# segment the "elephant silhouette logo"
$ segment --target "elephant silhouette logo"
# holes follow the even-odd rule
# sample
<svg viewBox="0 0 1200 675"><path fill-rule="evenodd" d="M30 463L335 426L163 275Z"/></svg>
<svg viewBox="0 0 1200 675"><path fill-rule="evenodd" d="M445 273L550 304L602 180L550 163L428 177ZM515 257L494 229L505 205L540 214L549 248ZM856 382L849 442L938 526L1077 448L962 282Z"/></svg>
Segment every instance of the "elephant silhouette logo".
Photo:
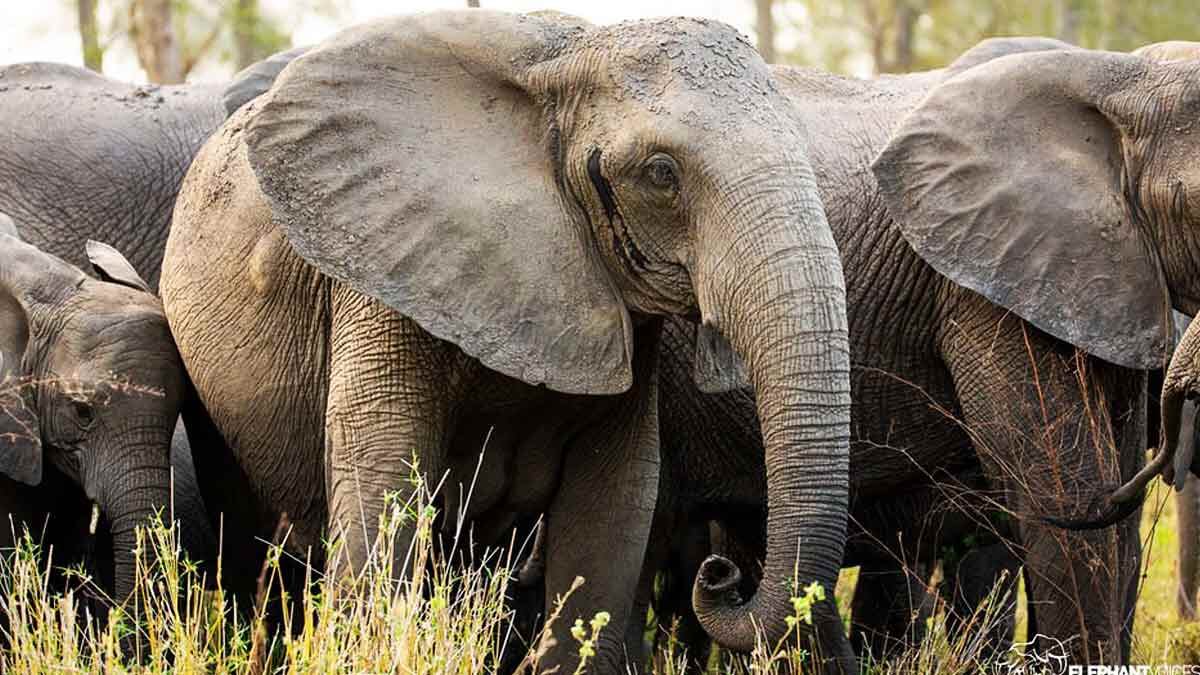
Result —
<svg viewBox="0 0 1200 675"><path fill-rule="evenodd" d="M1010 660L999 662L993 672L997 675L1065 675L1068 671L1068 651L1062 640L1039 634L1026 642L1014 642L1010 652ZM1038 650L1030 649L1034 644L1038 644Z"/></svg>

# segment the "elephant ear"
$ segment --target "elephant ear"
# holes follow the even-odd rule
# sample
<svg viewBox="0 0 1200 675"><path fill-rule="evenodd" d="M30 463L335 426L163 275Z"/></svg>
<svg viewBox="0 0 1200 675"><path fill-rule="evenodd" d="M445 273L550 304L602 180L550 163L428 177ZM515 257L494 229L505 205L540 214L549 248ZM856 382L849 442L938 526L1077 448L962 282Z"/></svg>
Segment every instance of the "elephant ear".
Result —
<svg viewBox="0 0 1200 675"><path fill-rule="evenodd" d="M222 94L222 101L227 115L231 115L244 105L269 90L281 71L294 60L308 51L312 47L304 46L276 53L265 59L248 66L236 74Z"/></svg>
<svg viewBox="0 0 1200 675"><path fill-rule="evenodd" d="M18 481L31 485L39 485L42 475L42 448L40 426L22 364L30 333L27 314L22 304L9 290L11 270L6 270L0 285L0 472ZM0 235L0 249L6 255L18 241L5 235ZM2 255L6 264L8 256Z"/></svg>
<svg viewBox="0 0 1200 675"><path fill-rule="evenodd" d="M1167 344L1172 328L1168 295L1155 244L1138 224L1123 191L1124 160L1122 128L1100 109L1105 95L1145 75L1145 62L1129 55L1066 49L1006 56L969 69L939 85L901 122L873 167L883 198L905 239L932 268L1055 336L1113 364L1140 369L1160 368L1169 355Z"/></svg>
<svg viewBox="0 0 1200 675"><path fill-rule="evenodd" d="M716 394L750 387L750 381L743 362L730 343L718 329L706 322L702 322L696 329L696 353L693 377L700 391L710 394Z"/></svg>
<svg viewBox="0 0 1200 675"><path fill-rule="evenodd" d="M557 138L546 113L525 84L528 67L551 58L579 28L547 19L473 10L424 14L380 21L345 31L291 63L247 123L245 133L249 161L281 227L297 253L323 273L377 299L501 373L568 393L611 394L630 387L632 338L629 317L601 263L582 218L560 191L556 176Z"/></svg>
<svg viewBox="0 0 1200 675"><path fill-rule="evenodd" d="M86 243L86 253L95 273L101 280L126 286L148 293L152 293L149 285L145 282L132 265L118 250L107 244L89 239Z"/></svg>

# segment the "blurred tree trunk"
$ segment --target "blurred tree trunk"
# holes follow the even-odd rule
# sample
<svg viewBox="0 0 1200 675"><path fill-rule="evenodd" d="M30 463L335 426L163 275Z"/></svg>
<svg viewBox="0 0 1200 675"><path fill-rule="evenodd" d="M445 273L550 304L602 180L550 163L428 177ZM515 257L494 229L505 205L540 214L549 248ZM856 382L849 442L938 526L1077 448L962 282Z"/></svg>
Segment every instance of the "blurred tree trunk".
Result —
<svg viewBox="0 0 1200 675"><path fill-rule="evenodd" d="M756 0L756 22L757 48L764 60L769 63L774 63L776 59L775 38L775 27L773 17L773 0Z"/></svg>
<svg viewBox="0 0 1200 675"><path fill-rule="evenodd" d="M182 83L186 75L182 51L173 26L171 0L133 0L130 6L130 33L135 46L138 59L150 82L164 84Z"/></svg>
<svg viewBox="0 0 1200 675"><path fill-rule="evenodd" d="M78 21L83 60L85 67L98 73L103 71L103 50L100 45L99 38L99 29L96 14L98 0L77 0Z"/></svg>
<svg viewBox="0 0 1200 675"><path fill-rule="evenodd" d="M1080 15L1082 10L1082 0L1059 0L1059 18L1058 39L1073 44L1079 44Z"/></svg>
<svg viewBox="0 0 1200 675"><path fill-rule="evenodd" d="M268 56L262 46L257 34L261 20L259 9L258 0L236 0L234 9L233 28L235 68L240 70Z"/></svg>
<svg viewBox="0 0 1200 675"><path fill-rule="evenodd" d="M899 0L895 15L896 29L895 46L893 59L888 65L887 72L908 72L912 70L913 64L913 36L919 14L918 9L912 5L911 0Z"/></svg>

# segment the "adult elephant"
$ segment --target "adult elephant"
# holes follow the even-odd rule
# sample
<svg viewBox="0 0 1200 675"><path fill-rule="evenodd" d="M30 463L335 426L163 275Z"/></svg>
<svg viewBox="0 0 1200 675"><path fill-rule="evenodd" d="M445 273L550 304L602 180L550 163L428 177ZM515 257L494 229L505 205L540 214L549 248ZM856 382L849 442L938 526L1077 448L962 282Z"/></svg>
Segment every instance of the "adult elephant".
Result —
<svg viewBox="0 0 1200 675"><path fill-rule="evenodd" d="M852 354L851 531L847 563L863 562L860 586L876 590L856 597L855 620L867 632L894 630L896 613L865 602L906 585L895 564L933 560L946 543L983 529L1010 539L1027 575L1032 633L1065 642L1077 663L1126 660L1140 558L1135 511L1141 487L1167 464L1164 453L1135 476L1146 446L1146 370L1163 366L1170 330L1170 306L1193 310L1200 292L1187 243L1198 214L1190 156L1200 131L1187 116L1196 107L1195 63L1154 63L1138 56L1095 52L1037 39L986 41L946 70L862 82L799 68L775 69L782 87L795 103L796 123L809 129L809 152L845 268ZM732 395L702 403L694 415L678 412L691 404L687 388L663 385L663 404L678 406L662 414L664 440L683 439L677 455L692 461L724 495L688 495L703 500L732 498L753 508L756 489L736 495L727 470L704 468L700 456L735 458L755 446L749 398ZM730 420L719 434L696 432L717 416ZM1070 531L1053 525L1098 526L1115 523L1112 528ZM906 619L914 604L903 603L898 613Z"/></svg>
<svg viewBox="0 0 1200 675"><path fill-rule="evenodd" d="M1195 619L1197 593L1200 588L1200 480L1181 467L1177 475L1183 479L1182 488L1177 491L1175 498L1178 521L1178 572L1176 600L1180 618ZM1162 62L1200 60L1200 42L1169 41L1143 46L1133 53L1143 57ZM1174 439L1188 452L1195 443L1195 425L1197 409L1193 401L1186 399L1181 403L1178 436ZM1182 336L1189 322L1189 317L1176 313L1175 317L1178 336ZM1152 393L1156 396L1161 392L1152 389ZM1157 442L1157 437L1151 436L1151 442Z"/></svg>
<svg viewBox="0 0 1200 675"><path fill-rule="evenodd" d="M40 533L48 537L42 544L56 546L56 565L76 557L109 555L96 565L111 572L113 597L123 601L132 591L136 574L136 526L147 524L158 510L171 514L171 449L185 385L182 366L159 302L121 254L105 245L90 241L87 254L99 279L88 277L81 270L8 234L0 233L0 426L0 508L6 525L0 533L0 548L11 548L22 527L27 526L37 542ZM85 529L93 516L90 504L96 504L111 538L97 547ZM204 543L187 539L197 532L182 534L194 549Z"/></svg>
<svg viewBox="0 0 1200 675"><path fill-rule="evenodd" d="M569 671L576 652L567 630L574 617L605 609L614 618L596 648L600 672L623 670L625 630L650 530L659 470L655 346L661 315L696 315L705 327L698 346L717 379L740 357L756 389L767 447L769 517L766 573L755 597L737 605L726 584L731 570L716 562L702 571L698 588L713 609L706 626L724 645L752 648L757 627L772 639L785 633L793 576L832 588L840 562L846 517L848 369L841 268L797 130L785 121L787 104L754 47L727 25L685 18L584 28L558 16L523 16L476 10L399 17L348 29L292 63L263 98L235 114L201 151L183 185L164 262L163 300L185 364L216 431L231 444L229 455L196 458L210 509L250 512L225 520L226 547L269 534L283 511L294 525L288 544L320 554L323 535L338 535L356 569L373 539L385 492L411 493L410 466L418 466L431 485L449 468L449 486L469 484L481 447L492 489L474 493L466 513L484 539L517 516L546 513L545 595L552 601L580 574L588 582L570 598L551 659ZM851 671L854 662L831 602L816 606L816 629L827 653ZM404 552L413 532L403 528L397 550Z"/></svg>
<svg viewBox="0 0 1200 675"><path fill-rule="evenodd" d="M140 276L156 289L173 207L182 179L198 149L228 115L268 87L280 70L304 48L279 53L242 71L229 84L160 86L119 82L81 68L63 64L35 62L0 67L0 117L5 123L0 143L0 210L17 220L23 240L76 266L87 268L82 244L89 239L108 242L124 252Z"/></svg>

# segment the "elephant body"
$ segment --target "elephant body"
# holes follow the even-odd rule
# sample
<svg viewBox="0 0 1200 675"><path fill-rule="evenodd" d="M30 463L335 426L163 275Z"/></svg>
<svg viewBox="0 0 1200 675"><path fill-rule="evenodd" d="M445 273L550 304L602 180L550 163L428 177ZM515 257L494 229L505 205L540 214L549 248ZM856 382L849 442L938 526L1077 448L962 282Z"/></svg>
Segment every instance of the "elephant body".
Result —
<svg viewBox="0 0 1200 675"><path fill-rule="evenodd" d="M724 644L748 651L760 630L774 640L786 631L792 575L833 588L844 535L848 388L840 263L795 129L782 123L788 106L753 47L728 26L685 18L593 28L557 13L523 16L476 10L399 17L346 30L293 62L264 97L239 109L201 150L182 186L164 262L162 298L200 404L185 415L208 507L225 515L225 551L252 562L284 512L293 528L288 543L299 550L335 537L343 557L323 563L343 576L362 570L388 492L411 498L413 473L439 485L444 522L455 526L460 513L482 542L494 541L514 523L544 515L546 610L580 575L587 581L568 601L547 666L576 667L570 622L607 610L613 622L599 638L593 668L614 673L637 656L635 595L651 529L660 479L656 357L662 316L701 316L704 328L696 343L709 382L729 382L740 360L754 384L767 429L766 492L778 508L766 526L767 564L756 594L744 602L729 591L740 571L715 558L699 575L700 620ZM854 670L853 659L832 604L821 602L813 632L835 668ZM718 132L749 154L733 159L707 141ZM403 556L414 533L401 527L395 549ZM229 573L249 588L257 567ZM798 537L823 542L797 551Z"/></svg>
<svg viewBox="0 0 1200 675"><path fill-rule="evenodd" d="M135 85L111 80L85 69L60 64L32 63L7 66L0 71L0 114L6 121L6 138L0 150L0 209L18 221L22 239L75 265L86 265L80 243L89 238L107 242L121 249L152 287L156 287L175 197L193 156L226 115L220 96L223 86L163 86Z"/></svg>
<svg viewBox="0 0 1200 675"><path fill-rule="evenodd" d="M280 70L304 49L294 49L252 65L225 84L164 86L132 84L108 79L89 70L63 64L34 62L0 67L0 118L5 120L5 136L0 148L0 210L17 220L21 239L76 266L87 266L82 244L88 239L103 241L121 250L152 289L156 289L175 200L181 182L196 152L230 112L267 89Z"/></svg>
<svg viewBox="0 0 1200 675"><path fill-rule="evenodd" d="M881 151L906 143L923 151L927 135L898 136L903 121L941 89L1020 59L1042 58L1026 72L1031 84L1063 76L1058 60L1105 58L1049 39L987 40L943 71L857 81L803 68L776 67L775 72L811 142L807 147L845 269L852 367L851 520L845 564L862 566L854 613L855 628L878 655L921 615L924 589L912 590L913 575L949 553L956 566L946 570L957 610L970 612L992 584L979 582L979 565L952 552L1003 541L998 568L1014 571L1017 561L1024 565L1031 602L1031 632L1068 643L1074 662L1125 661L1139 568L1138 518L1109 495L1139 470L1146 445L1146 370L1162 353L1158 320L1136 326L1156 348L1135 352L1132 340L1092 346L1079 325L1101 334L1099 319L1041 315L1044 287L1015 275L1025 274L1015 262L988 287L957 271L955 265L1007 259L990 250L970 256L915 249L904 219L923 224L921 210L907 211L879 183L923 186L926 205L957 190L937 181L918 183L909 172L939 166L936 152L923 164L876 160ZM689 381L695 366L683 344L696 329L686 322L672 321L663 339L661 413L665 483L676 486L674 517L689 522L724 521L726 537L749 533L736 548L753 550L764 507L753 396L746 391L706 396ZM962 105L928 124L965 125L976 113L968 94L943 105ZM1015 234L986 216L977 216L977 242L1000 241ZM1064 521L1087 528L1117 522L1111 528L1077 531L1049 526ZM985 295L1003 286L1015 287L1005 304ZM1061 337L1075 331L1075 342L1125 365L1098 358ZM961 236L946 226L924 244ZM1058 222L1051 215L1025 218L1030 225ZM1126 56L1128 69L1140 73L1145 63ZM1160 295L1140 302L1151 316ZM973 214L970 203L954 213ZM1130 275L1130 290L1143 281ZM1044 114L1030 103L1029 116ZM1096 247L1081 241L1074 250Z"/></svg>

